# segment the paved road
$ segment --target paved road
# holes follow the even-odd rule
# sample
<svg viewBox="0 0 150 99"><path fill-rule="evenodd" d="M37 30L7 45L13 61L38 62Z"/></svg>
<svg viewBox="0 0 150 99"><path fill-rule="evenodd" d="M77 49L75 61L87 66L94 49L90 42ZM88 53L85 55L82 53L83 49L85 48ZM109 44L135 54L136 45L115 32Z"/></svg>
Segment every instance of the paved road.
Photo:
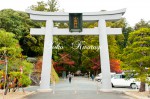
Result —
<svg viewBox="0 0 150 99"><path fill-rule="evenodd" d="M68 80L69 79L62 81L54 86L53 84L51 87L53 90L53 92L47 92L43 93L37 92L36 93L26 97L23 99L134 99L132 98L131 98L123 94L119 93L110 93L98 92L99 87L97 85L99 84L86 78L81 78L81 77L79 78L73 78L73 79L71 83L71 85ZM30 89L25 89L28 90L34 90L38 88L39 87L34 87Z"/></svg>

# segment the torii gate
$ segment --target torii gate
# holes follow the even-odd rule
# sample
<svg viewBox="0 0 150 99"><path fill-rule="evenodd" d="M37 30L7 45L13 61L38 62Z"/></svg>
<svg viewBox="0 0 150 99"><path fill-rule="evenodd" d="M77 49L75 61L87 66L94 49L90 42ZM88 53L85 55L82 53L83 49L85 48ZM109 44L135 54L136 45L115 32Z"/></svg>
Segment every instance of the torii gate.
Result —
<svg viewBox="0 0 150 99"><path fill-rule="evenodd" d="M83 17L83 21L98 21L98 27L90 29L85 28L82 32L72 32L74 33L69 32L69 29L59 29L53 26L53 22L56 22L69 21L69 13L61 12L46 12L38 11L26 10L26 12L30 14L30 18L33 20L44 21L46 21L46 27L42 28L31 28L30 30L30 34L33 35L45 35L44 45L43 58L42 69L41 78L40 91L50 91L53 89L50 89L50 79L52 59L52 49L53 39L53 35L99 35L100 49L100 53L102 77L102 86L101 90L106 91L108 91L112 89L111 82L110 68L109 57L108 48L107 35L116 34L120 34L122 33L122 29L120 28L110 28L106 27L106 21L109 20L117 20L121 18L124 13L125 13L126 9L119 9L121 10L109 11L91 12L92 13L86 12L87 13L82 13Z"/></svg>

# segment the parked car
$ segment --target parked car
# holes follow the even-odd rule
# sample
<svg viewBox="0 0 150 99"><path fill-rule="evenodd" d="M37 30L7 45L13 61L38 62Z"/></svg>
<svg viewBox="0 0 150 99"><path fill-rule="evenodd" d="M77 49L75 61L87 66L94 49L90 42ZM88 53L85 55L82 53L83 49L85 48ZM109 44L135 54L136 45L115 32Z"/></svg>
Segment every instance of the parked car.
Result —
<svg viewBox="0 0 150 99"><path fill-rule="evenodd" d="M116 74L115 76L111 78L112 87L131 87L132 89L136 89L140 87L140 82L136 81L135 78L126 79L124 74Z"/></svg>
<svg viewBox="0 0 150 99"><path fill-rule="evenodd" d="M100 73L95 77L95 81L101 82L102 78L102 73ZM111 74L111 78L115 76L113 75L117 74L112 72Z"/></svg>

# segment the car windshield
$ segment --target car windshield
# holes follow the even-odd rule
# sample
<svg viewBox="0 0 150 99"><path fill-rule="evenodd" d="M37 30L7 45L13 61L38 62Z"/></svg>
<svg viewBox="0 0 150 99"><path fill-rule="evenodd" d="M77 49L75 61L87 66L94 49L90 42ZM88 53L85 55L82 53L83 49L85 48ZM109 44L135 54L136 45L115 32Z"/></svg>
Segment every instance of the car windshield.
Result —
<svg viewBox="0 0 150 99"><path fill-rule="evenodd" d="M126 75L122 75L118 74L120 75L114 75L115 80L116 79L120 79L123 78L124 80L125 76Z"/></svg>
<svg viewBox="0 0 150 99"><path fill-rule="evenodd" d="M120 79L121 77L121 75L115 75L114 78L116 79Z"/></svg>

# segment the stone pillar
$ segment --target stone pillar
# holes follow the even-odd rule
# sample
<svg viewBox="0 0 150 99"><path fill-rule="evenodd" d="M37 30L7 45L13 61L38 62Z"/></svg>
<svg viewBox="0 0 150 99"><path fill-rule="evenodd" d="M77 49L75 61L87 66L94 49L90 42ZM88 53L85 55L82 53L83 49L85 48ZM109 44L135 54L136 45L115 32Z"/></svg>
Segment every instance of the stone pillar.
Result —
<svg viewBox="0 0 150 99"><path fill-rule="evenodd" d="M104 19L99 19L98 26L100 35L99 33L99 37L100 51L101 66L102 78L102 86L101 90L104 91L110 91L112 89L111 82L110 67L109 57L108 46L107 36L106 29L106 23Z"/></svg>
<svg viewBox="0 0 150 99"><path fill-rule="evenodd" d="M41 80L40 89L38 90L43 91L51 91L50 86L50 77L51 71L52 57L52 51L53 37L52 30L53 32L52 28L53 30L53 24L52 20L47 20L46 23L46 30L44 44L43 59L42 65Z"/></svg>

